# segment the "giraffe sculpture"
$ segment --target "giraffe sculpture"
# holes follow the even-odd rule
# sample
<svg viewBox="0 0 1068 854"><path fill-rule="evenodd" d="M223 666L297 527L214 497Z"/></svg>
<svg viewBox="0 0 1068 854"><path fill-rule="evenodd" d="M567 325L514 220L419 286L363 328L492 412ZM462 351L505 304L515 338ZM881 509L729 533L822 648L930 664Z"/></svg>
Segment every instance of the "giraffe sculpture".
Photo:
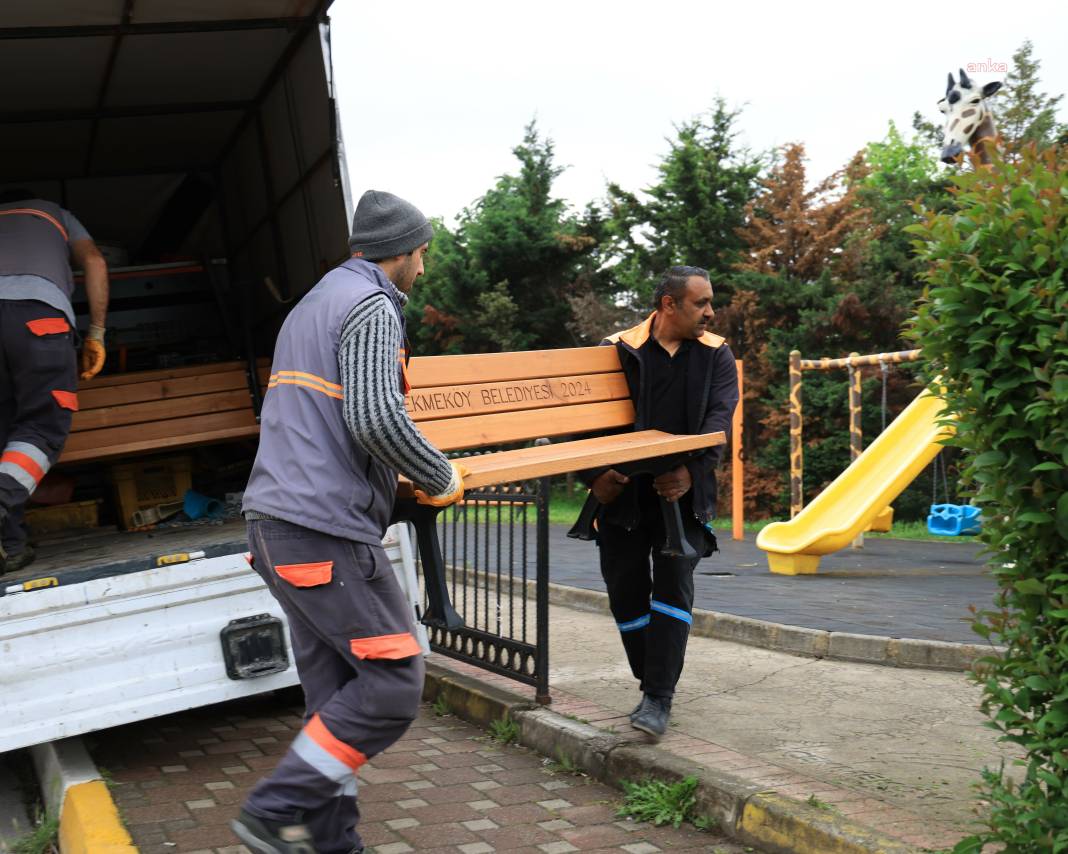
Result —
<svg viewBox="0 0 1068 854"><path fill-rule="evenodd" d="M955 82L952 73L948 74L946 96L937 103L946 118L941 161L948 164L955 163L961 156L966 146L975 152L982 164L989 164L991 160L988 145L993 145L996 132L991 111L985 101L1002 87L999 81L988 82L979 90L975 89L972 82L963 69L959 69L959 82Z"/></svg>

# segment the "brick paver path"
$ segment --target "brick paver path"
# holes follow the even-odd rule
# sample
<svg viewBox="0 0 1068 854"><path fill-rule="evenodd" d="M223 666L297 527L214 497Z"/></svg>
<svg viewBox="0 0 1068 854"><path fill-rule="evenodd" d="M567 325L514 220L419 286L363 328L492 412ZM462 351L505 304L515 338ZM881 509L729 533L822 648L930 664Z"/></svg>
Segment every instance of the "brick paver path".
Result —
<svg viewBox="0 0 1068 854"><path fill-rule="evenodd" d="M473 854L498 851L562 854L573 851L624 851L630 854L651 854L658 851L698 851L734 854L754 850L684 824L679 830L620 819L616 814L621 794L585 777L572 775L525 748L499 745L481 731L452 716L438 717L427 707L403 739L364 768L360 775L361 833L376 854L405 854L410 851ZM145 854L192 852L200 854L247 854L227 826L252 784L276 763L301 725L302 695L293 690L205 708L100 732L88 738L92 756L112 783L112 793L136 845Z"/></svg>

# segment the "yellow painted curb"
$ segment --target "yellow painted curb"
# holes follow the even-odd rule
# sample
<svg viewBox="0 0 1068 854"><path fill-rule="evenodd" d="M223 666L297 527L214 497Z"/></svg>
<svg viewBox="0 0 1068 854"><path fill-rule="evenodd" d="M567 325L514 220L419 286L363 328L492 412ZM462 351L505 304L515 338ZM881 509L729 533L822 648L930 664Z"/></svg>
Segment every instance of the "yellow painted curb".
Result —
<svg viewBox="0 0 1068 854"><path fill-rule="evenodd" d="M917 849L902 842L885 837L832 812L825 812L785 797L769 793L759 793L749 798L745 803L739 825L740 833L746 840L796 854L913 854Z"/></svg>
<svg viewBox="0 0 1068 854"><path fill-rule="evenodd" d="M59 831L59 845L61 854L137 854L137 849L123 824L105 783L101 779L74 785L67 790L61 813Z"/></svg>

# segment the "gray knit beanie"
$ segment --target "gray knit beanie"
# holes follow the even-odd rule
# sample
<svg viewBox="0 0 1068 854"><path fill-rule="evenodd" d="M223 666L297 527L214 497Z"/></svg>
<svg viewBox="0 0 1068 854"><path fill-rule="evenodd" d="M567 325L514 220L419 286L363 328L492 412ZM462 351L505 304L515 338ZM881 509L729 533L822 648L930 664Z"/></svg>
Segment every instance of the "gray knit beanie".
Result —
<svg viewBox="0 0 1068 854"><path fill-rule="evenodd" d="M355 211L349 245L354 255L373 261L409 253L431 239L434 230L426 218L414 205L388 192L369 190L361 196Z"/></svg>

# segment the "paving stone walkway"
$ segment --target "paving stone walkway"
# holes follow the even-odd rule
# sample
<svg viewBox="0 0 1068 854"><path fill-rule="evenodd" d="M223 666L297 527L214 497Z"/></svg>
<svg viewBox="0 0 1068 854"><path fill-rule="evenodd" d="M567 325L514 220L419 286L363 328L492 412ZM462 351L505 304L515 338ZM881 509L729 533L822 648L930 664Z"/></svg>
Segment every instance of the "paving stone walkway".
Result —
<svg viewBox="0 0 1068 854"><path fill-rule="evenodd" d="M754 850L685 824L677 830L618 818L619 793L585 777L573 775L525 748L499 745L480 730L452 716L438 717L427 707L402 740L363 768L360 776L361 834L376 854L405 854L412 851L469 854L503 851L555 854L577 851L624 851L630 854L652 854L659 851L696 851L738 854ZM111 791L134 841L143 854L247 854L228 828L249 788L276 763L303 722L300 691L287 691L186 712L101 732L87 738L91 754L111 784Z"/></svg>

